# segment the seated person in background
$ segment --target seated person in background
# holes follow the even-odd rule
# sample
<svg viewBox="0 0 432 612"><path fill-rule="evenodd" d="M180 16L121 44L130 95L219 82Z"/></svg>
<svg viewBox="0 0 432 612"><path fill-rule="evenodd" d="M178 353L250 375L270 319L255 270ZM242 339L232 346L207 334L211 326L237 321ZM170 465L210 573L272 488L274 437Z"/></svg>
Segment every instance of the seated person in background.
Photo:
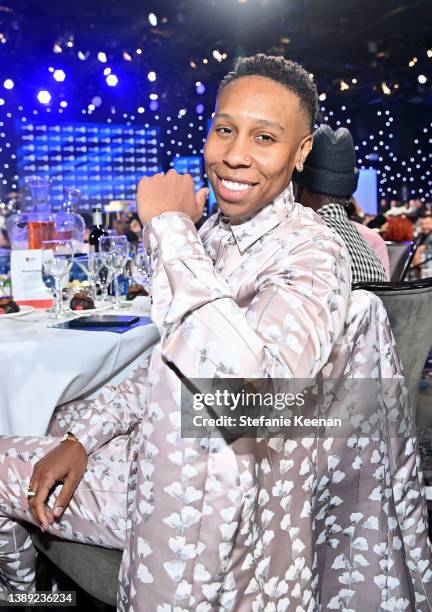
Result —
<svg viewBox="0 0 432 612"><path fill-rule="evenodd" d="M220 84L213 123L205 145L205 167L220 208L197 232L194 224L202 215L206 191L194 194L192 177L172 171L140 180L137 197L140 219L146 226L144 241L152 257L152 318L161 335L148 361L117 387L107 385L96 401L76 402L71 411L60 408L46 438L0 438L0 594L34 588L35 551L24 524L29 521L67 539L124 549L119 579L118 612L227 611L231 612L410 609L427 610L432 599L430 553L422 478L415 438L329 435L315 439L309 437L247 438L228 443L222 438L181 436L181 380L262 378L266 381L328 377L396 380L401 392L382 398L381 419L393 418L397 425L410 420L410 413L399 409L404 383L389 324L381 300L365 291L352 292L349 256L343 240L311 210L294 201L291 184L293 167L301 168L310 150L318 98L315 86L304 68L286 59L258 55L240 60ZM371 408L363 396L352 407L361 422ZM56 438L65 426L80 440Z"/></svg>
<svg viewBox="0 0 432 612"><path fill-rule="evenodd" d="M418 247L423 245L428 246L432 246L432 214L426 214L419 218L419 227L420 231L417 237L416 242Z"/></svg>
<svg viewBox="0 0 432 612"><path fill-rule="evenodd" d="M426 269L423 265L423 270L420 264L424 261L425 255L425 251L431 247L432 247L432 214L424 214L419 220L419 227L420 231L416 239L417 249L412 264L413 266L417 266L417 270L421 277L425 278L429 276L429 267ZM428 254L425 258L429 259Z"/></svg>
<svg viewBox="0 0 432 612"><path fill-rule="evenodd" d="M382 237L386 241L396 242L399 243L413 241L413 223L403 215L397 216L387 217L386 223L381 228Z"/></svg>
<svg viewBox="0 0 432 612"><path fill-rule="evenodd" d="M345 242L351 258L352 283L365 282L380 282L386 280L385 270L382 264L349 219L345 208L350 205L352 194L356 191L358 180L358 171L356 167L355 151L351 133L345 128L340 128L334 132L328 125L321 125L314 133L314 138L312 151L306 160L302 171L294 170L293 179L297 187L297 198L299 202L317 212L327 225L337 232Z"/></svg>
<svg viewBox="0 0 432 612"><path fill-rule="evenodd" d="M346 210L348 217L374 253L381 262L384 268L386 277L386 281L390 281L390 269L389 256L385 242L378 232L371 229L361 222L363 221L358 214L356 207L354 197L351 204L347 206Z"/></svg>

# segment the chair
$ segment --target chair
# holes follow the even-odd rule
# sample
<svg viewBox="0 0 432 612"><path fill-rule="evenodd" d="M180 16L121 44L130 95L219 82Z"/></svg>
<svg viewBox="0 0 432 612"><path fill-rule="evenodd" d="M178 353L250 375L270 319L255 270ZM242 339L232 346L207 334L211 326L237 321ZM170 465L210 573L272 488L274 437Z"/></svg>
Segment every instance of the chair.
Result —
<svg viewBox="0 0 432 612"><path fill-rule="evenodd" d="M417 247L416 243L412 242L407 242L399 243L386 241L386 245L389 257L390 273L390 282L396 282L403 281L405 278L414 257Z"/></svg>
<svg viewBox="0 0 432 612"><path fill-rule="evenodd" d="M119 569L122 556L122 551L110 549L92 545L71 542L43 533L38 528L30 527L32 541L38 552L42 554L42 565L46 563L46 559L68 577L92 599L92 609L109 610L108 606L116 608L116 601ZM51 590L51 584L46 581L51 578L44 567L44 571L39 571L36 586L38 590Z"/></svg>
<svg viewBox="0 0 432 612"><path fill-rule="evenodd" d="M431 319L432 305L432 278L410 282L356 283L352 289L364 289L377 295L383 302L388 315L398 351L403 367L408 386L411 392L411 398L413 409L415 405L418 383L429 352L432 346L432 323Z"/></svg>

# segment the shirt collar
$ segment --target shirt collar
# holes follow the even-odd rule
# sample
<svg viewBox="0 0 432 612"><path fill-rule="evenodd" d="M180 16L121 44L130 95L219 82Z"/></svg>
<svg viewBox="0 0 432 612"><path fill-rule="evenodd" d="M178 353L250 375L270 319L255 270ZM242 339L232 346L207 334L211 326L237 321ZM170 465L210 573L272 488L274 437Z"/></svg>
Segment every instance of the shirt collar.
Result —
<svg viewBox="0 0 432 612"><path fill-rule="evenodd" d="M233 235L240 252L243 252L255 242L279 224L289 213L292 209L294 204L294 198L291 182L286 189L277 197L273 201L262 208L253 216L242 223L235 225L231 225L228 218L221 213L219 215L219 225L225 229L229 229Z"/></svg>

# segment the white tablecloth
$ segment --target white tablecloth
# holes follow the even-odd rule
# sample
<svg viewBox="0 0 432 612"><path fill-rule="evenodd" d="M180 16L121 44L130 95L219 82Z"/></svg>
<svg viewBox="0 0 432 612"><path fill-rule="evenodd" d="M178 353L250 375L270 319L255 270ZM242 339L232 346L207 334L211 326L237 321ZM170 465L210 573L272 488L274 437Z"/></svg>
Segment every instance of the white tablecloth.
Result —
<svg viewBox="0 0 432 612"><path fill-rule="evenodd" d="M158 332L153 324L137 327L124 333L80 331L47 328L47 324L56 323L41 311L36 311L25 316L15 319L0 320L0 435L44 435L51 416L56 406L83 396L93 396L102 385L108 381L118 382L147 356L158 339Z"/></svg>

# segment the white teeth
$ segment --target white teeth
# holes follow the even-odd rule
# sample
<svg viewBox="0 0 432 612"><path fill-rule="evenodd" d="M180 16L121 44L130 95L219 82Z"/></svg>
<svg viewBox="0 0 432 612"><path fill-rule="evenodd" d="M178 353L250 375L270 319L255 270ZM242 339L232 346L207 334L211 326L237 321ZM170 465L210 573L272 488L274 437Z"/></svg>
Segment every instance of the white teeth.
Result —
<svg viewBox="0 0 432 612"><path fill-rule="evenodd" d="M222 183L225 188L235 191L240 191L249 189L251 186L251 184L245 183L239 183L222 179Z"/></svg>

